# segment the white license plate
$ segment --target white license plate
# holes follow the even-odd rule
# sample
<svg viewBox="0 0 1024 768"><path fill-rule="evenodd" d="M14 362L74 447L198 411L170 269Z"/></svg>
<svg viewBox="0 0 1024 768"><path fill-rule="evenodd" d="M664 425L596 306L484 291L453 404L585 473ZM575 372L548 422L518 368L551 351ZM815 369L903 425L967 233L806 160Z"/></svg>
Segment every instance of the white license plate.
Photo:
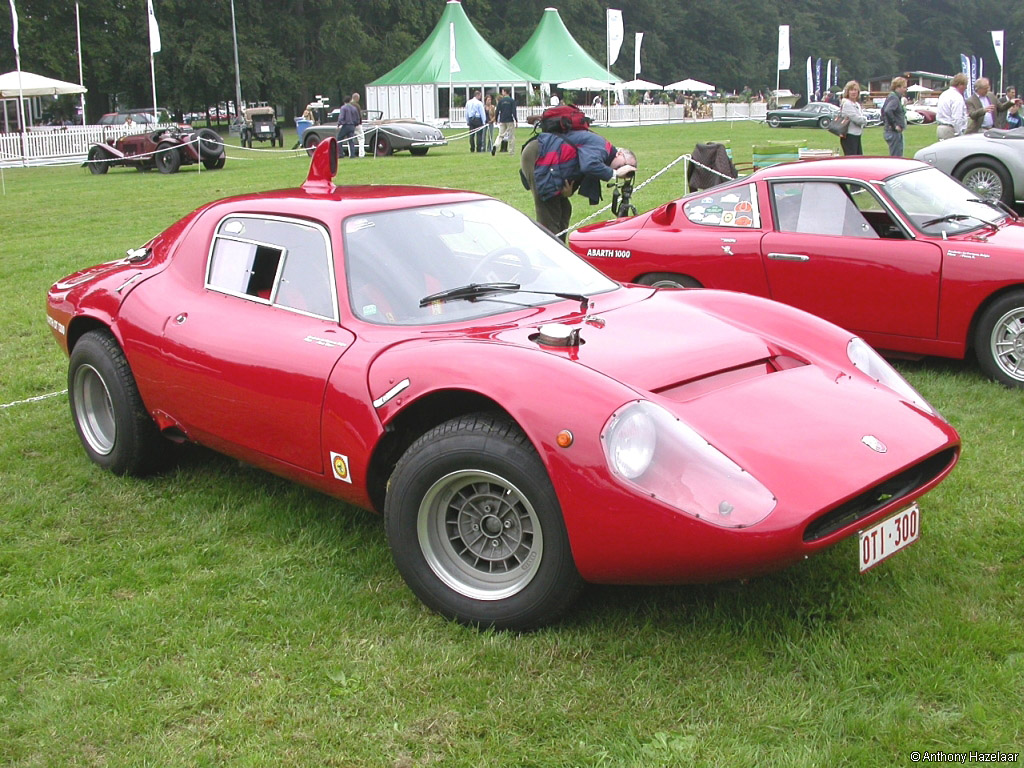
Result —
<svg viewBox="0 0 1024 768"><path fill-rule="evenodd" d="M882 521L868 529L861 531L859 535L859 562L860 572L864 572L918 540L920 532L920 511L916 502L895 515Z"/></svg>

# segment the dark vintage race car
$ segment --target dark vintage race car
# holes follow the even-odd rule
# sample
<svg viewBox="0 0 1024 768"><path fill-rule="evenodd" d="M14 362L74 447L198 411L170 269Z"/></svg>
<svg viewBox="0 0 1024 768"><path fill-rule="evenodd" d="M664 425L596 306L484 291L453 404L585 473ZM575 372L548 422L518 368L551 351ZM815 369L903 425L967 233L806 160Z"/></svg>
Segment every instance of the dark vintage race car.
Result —
<svg viewBox="0 0 1024 768"><path fill-rule="evenodd" d="M412 155L426 155L429 148L447 145L447 140L439 129L428 124L409 119L396 119L382 120L380 111L368 111L369 119L363 121L365 151L374 153L378 156L386 156L398 151L408 150ZM331 113L335 118L333 122L316 124L306 129L302 136L302 144L311 154L318 144L325 139L337 135L337 110Z"/></svg>
<svg viewBox="0 0 1024 768"><path fill-rule="evenodd" d="M86 164L93 174L104 174L111 166L129 166L141 170L159 169L161 173L176 173L181 166L202 162L205 168L213 170L222 168L225 164L225 149L220 136L211 129L205 128L195 131L186 125L174 128L131 134L103 143L96 143L90 147Z"/></svg>
<svg viewBox="0 0 1024 768"><path fill-rule="evenodd" d="M771 109L766 112L766 122L771 128L784 127L814 127L827 128L833 118L837 116L840 110L838 106L824 102L811 102L800 108Z"/></svg>
<svg viewBox="0 0 1024 768"><path fill-rule="evenodd" d="M849 554L865 570L919 537L920 513L916 500L950 472L960 454L957 432L869 346L851 333L785 305L733 292L663 290L618 284L580 260L516 209L480 194L421 187L334 187L338 151L333 138L319 146L302 189L251 194L206 204L120 260L82 270L55 283L48 293L47 320L68 356L70 411L87 456L117 474L140 474L158 467L171 440L195 441L365 508L381 510L395 564L415 594L440 613L470 624L527 629L558 619L587 581L606 583L699 582L751 576L792 564L859 533L859 546Z"/></svg>
<svg viewBox="0 0 1024 768"><path fill-rule="evenodd" d="M659 285L699 286L737 290L778 300L820 316L857 333L877 348L893 352L961 358L973 351L986 374L1010 386L1024 387L1024 225L1013 211L997 202L984 200L935 168L910 159L848 157L778 165L669 203L639 217L586 227L570 235L570 245L576 252L617 280Z"/></svg>

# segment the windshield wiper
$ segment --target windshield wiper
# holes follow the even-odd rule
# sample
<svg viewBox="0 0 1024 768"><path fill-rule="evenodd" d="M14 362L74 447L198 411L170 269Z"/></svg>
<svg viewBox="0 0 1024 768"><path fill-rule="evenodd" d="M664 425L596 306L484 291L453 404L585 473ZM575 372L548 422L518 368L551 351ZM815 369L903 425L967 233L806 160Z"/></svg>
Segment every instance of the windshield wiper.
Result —
<svg viewBox="0 0 1024 768"><path fill-rule="evenodd" d="M419 307L425 307L435 302L444 302L456 300L474 301L497 293L530 293L542 295L549 295L580 302L581 312L586 312L589 306L589 298L581 294L566 292L554 292L522 288L519 283L503 282L489 282L487 283L473 283L432 293L419 300Z"/></svg>
<svg viewBox="0 0 1024 768"><path fill-rule="evenodd" d="M968 219L974 219L994 229L999 229L998 225L985 219L969 214L952 213L944 216L929 220L921 224L922 228L931 226L939 223L957 221L962 221Z"/></svg>
<svg viewBox="0 0 1024 768"><path fill-rule="evenodd" d="M1013 208L1008 205L1001 200L996 199L978 198L972 198L967 200L967 202L979 203L987 205L1007 214L1017 221L1020 217Z"/></svg>

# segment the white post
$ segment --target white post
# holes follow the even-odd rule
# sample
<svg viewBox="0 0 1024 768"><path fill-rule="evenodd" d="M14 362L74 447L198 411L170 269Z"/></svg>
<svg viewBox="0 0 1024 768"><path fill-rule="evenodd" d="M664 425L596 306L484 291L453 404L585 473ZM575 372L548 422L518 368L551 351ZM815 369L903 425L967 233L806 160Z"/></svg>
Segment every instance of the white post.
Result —
<svg viewBox="0 0 1024 768"><path fill-rule="evenodd" d="M79 79L79 83L84 89L84 82L82 60L81 31L79 9L79 4L76 0L75 6L76 24L76 31L78 50ZM86 122L86 116L85 91L80 94L80 101L82 113L82 125L84 126Z"/></svg>

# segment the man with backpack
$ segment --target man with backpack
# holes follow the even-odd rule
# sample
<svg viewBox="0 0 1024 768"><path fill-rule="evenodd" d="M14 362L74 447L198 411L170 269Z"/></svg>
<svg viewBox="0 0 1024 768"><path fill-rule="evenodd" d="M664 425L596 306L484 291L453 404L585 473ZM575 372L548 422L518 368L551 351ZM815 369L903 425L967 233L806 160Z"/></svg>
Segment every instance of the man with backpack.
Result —
<svg viewBox="0 0 1024 768"><path fill-rule="evenodd" d="M577 190L594 205L601 199L601 185L613 178L621 178L636 171L636 157L630 150L615 147L600 135L589 130L589 120L575 115L557 116L549 108L540 119L540 133L524 145L521 157L521 178L525 187L532 192L535 204L536 220L553 234L565 239L572 213L571 197ZM566 111L570 107L559 107ZM583 113L574 107L575 112Z"/></svg>

